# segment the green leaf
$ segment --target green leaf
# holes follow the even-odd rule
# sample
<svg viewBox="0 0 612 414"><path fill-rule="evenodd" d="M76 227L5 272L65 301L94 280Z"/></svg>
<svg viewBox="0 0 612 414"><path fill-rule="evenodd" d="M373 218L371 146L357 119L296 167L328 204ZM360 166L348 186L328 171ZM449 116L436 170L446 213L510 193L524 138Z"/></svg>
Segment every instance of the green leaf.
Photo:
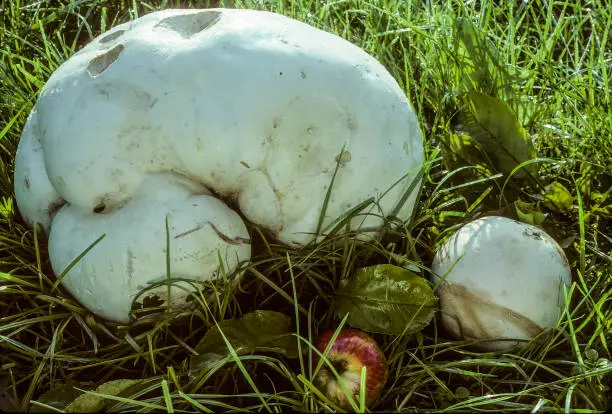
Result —
<svg viewBox="0 0 612 414"><path fill-rule="evenodd" d="M79 384L73 381L72 381L56 387L45 393L36 400L36 401L63 411L78 397L83 393L74 387ZM33 404L29 410L29 412L49 412L48 408Z"/></svg>
<svg viewBox="0 0 612 414"><path fill-rule="evenodd" d="M592 192L592 199L595 204L592 208L592 212L598 214L607 219L612 218L612 204L608 200L610 193L610 189L607 193L596 192Z"/></svg>
<svg viewBox="0 0 612 414"><path fill-rule="evenodd" d="M476 165L483 166L485 171L489 169L490 163L485 151L479 143L468 135L462 134L450 134L441 136L440 140L444 148L443 156L446 167L450 170L455 170L463 166Z"/></svg>
<svg viewBox="0 0 612 414"><path fill-rule="evenodd" d="M85 393L80 395L71 403L65 409L66 412L74 412L89 413L98 412L103 409L106 399L102 397ZM117 396L118 395L128 388L142 381L143 380L122 379L107 382L96 388L95 392L102 394L113 396Z"/></svg>
<svg viewBox="0 0 612 414"><path fill-rule="evenodd" d="M580 176L576 181L576 185L582 195L583 199L590 199L591 188L593 180L596 175L596 171L590 163L582 162L580 168Z"/></svg>
<svg viewBox="0 0 612 414"><path fill-rule="evenodd" d="M520 124L515 114L507 104L499 100L476 91L472 91L462 95L464 107L460 114L461 128L482 145L496 169L507 175L517 166L522 163L536 158L537 155L529 136ZM526 177L526 172L532 175L537 174L537 164L533 163L517 171L515 175L520 178Z"/></svg>
<svg viewBox="0 0 612 414"><path fill-rule="evenodd" d="M341 281L335 295L335 305L339 317L343 317L348 313L348 324L365 331L397 335L415 333L428 325L433 318L437 300L430 285L425 279L406 269L394 265L384 264L359 269L352 277Z"/></svg>
<svg viewBox="0 0 612 414"><path fill-rule="evenodd" d="M544 195L544 200L543 202L545 206L553 211L564 213L568 213L572 209L574 198L564 185L555 181L545 187L543 195Z"/></svg>
<svg viewBox="0 0 612 414"><path fill-rule="evenodd" d="M290 329L292 322L291 318L279 312L261 310L257 310L243 316L242 318L225 320L219 323L221 329L239 356L257 351L280 353L289 358L295 358L299 356L296 338ZM230 354L229 350L217 327L215 326L210 328L195 349L200 355L192 356L190 360L190 371L195 372L209 369L212 365Z"/></svg>
<svg viewBox="0 0 612 414"><path fill-rule="evenodd" d="M544 213L540 211L538 205L531 203L524 202L520 200L516 200L514 203L516 212L519 219L523 222L532 225L538 225L542 224L546 217Z"/></svg>
<svg viewBox="0 0 612 414"><path fill-rule="evenodd" d="M460 68L464 75L462 81L464 90L471 90L476 87L488 90L496 90L505 94L511 94L511 88L514 78L508 71L508 65L504 65L500 56L493 43L488 40L484 32L476 27L469 19L457 18L454 22L454 55Z"/></svg>
<svg viewBox="0 0 612 414"><path fill-rule="evenodd" d="M7 219L11 217L14 213L14 209L12 201L12 198L2 197L0 201L0 214L3 218Z"/></svg>
<svg viewBox="0 0 612 414"><path fill-rule="evenodd" d="M494 43L487 37L487 31L475 25L470 19L459 17L453 21L453 54L460 77L460 91L478 90L487 93L494 94L505 101L510 102L514 111L523 124L529 123L537 113L538 107L534 102L516 91L516 85L520 84L530 76L527 70L516 71L511 65L507 65Z"/></svg>

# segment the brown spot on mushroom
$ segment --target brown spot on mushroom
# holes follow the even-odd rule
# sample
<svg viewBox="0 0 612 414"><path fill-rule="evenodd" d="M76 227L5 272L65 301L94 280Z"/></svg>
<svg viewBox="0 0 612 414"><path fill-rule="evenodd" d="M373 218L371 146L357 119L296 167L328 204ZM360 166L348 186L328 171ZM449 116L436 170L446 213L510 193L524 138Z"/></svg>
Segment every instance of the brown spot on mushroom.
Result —
<svg viewBox="0 0 612 414"><path fill-rule="evenodd" d="M119 29L121 30L116 30L115 32L108 34L102 37L98 40L98 42L104 44L112 42L121 36L127 31L123 29Z"/></svg>
<svg viewBox="0 0 612 414"><path fill-rule="evenodd" d="M154 28L163 28L171 30L175 32L184 38L189 38L213 26L221 19L222 13L219 11L212 11L208 10L202 12L171 16L164 19L157 23Z"/></svg>
<svg viewBox="0 0 612 414"><path fill-rule="evenodd" d="M240 163L241 164L247 168L250 168L249 164L244 161L241 160Z"/></svg>
<svg viewBox="0 0 612 414"><path fill-rule="evenodd" d="M124 49L124 45L120 44L102 54L97 56L91 60L88 66L88 72L90 76L95 77L99 76L111 66L117 59L121 53Z"/></svg>
<svg viewBox="0 0 612 414"><path fill-rule="evenodd" d="M336 156L335 159L336 163L340 163L340 165L344 165L349 162L350 162L351 158L351 153L347 151L344 151L343 153Z"/></svg>
<svg viewBox="0 0 612 414"><path fill-rule="evenodd" d="M280 191L277 189L273 189L273 191L278 201L282 203L282 202L284 198L284 194Z"/></svg>

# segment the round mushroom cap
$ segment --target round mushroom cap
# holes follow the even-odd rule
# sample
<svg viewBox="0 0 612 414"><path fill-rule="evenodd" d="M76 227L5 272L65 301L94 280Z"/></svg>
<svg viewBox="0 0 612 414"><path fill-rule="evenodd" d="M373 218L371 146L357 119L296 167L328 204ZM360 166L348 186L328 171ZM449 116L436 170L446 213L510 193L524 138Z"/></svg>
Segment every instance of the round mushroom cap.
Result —
<svg viewBox="0 0 612 414"><path fill-rule="evenodd" d="M281 15L253 10L210 9L206 10L166 10L152 13L114 28L95 39L56 69L43 89L26 125L17 153L14 181L18 208L28 224L40 223L50 233L50 256L58 273L100 236L99 214L110 222L125 208L136 218L136 193L160 180L147 181L157 174L170 174L211 190L213 195L235 201L244 217L288 245L299 246L315 241L317 234L354 209L360 211L350 221L350 230L364 230L364 238L371 237L389 214L404 220L410 219L420 184L420 169L424 158L422 139L416 115L399 85L382 65L361 49L343 39ZM98 267L129 256L127 249L134 240L106 248L114 233L119 241L121 229L116 227L87 254L101 256L91 261ZM64 220L83 222L83 236L74 240L68 251L65 242L73 228ZM171 206L158 198L151 214L155 222ZM69 270L66 280L90 278L82 265ZM151 237L159 233L134 227L124 231L143 231ZM115 273L114 279L128 279L128 273ZM76 297L89 302L90 297Z"/></svg>
<svg viewBox="0 0 612 414"><path fill-rule="evenodd" d="M154 284L167 280L167 253L171 259L171 278L186 280L171 285L170 307L180 309L195 286L188 282L209 280L223 269L235 269L239 263L250 258L251 248L248 231L240 216L218 199L205 194L205 190L188 180L165 174L150 174L137 189L129 203L111 214L92 214L74 206L67 206L61 209L53 220L49 240L51 263L55 273L59 274L100 237L105 237L79 260L61 280L64 287L94 313L104 318L127 324L132 304L138 293ZM141 304L146 297L157 297L164 302L168 300L168 285L148 290L139 300ZM169 239L170 252L167 252L167 235ZM166 217L169 225L166 231Z"/></svg>
<svg viewBox="0 0 612 414"><path fill-rule="evenodd" d="M446 241L437 251L432 264L433 281L440 285L438 291L440 300L443 325L456 338L474 340L498 340L480 343L476 346L485 350L508 350L518 345L518 340L530 340L544 330L556 326L565 304L564 289L571 285L571 271L564 253L555 240L539 228L504 217L490 216L468 223Z"/></svg>

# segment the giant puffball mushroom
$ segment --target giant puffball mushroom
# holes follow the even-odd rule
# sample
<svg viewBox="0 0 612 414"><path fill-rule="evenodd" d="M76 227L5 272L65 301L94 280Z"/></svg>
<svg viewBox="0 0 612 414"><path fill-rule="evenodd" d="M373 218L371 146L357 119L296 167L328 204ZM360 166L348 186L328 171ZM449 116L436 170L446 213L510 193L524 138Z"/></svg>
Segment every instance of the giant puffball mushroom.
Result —
<svg viewBox="0 0 612 414"><path fill-rule="evenodd" d="M207 196L189 219L181 215L188 212L188 200L205 192L195 189L185 190L185 180L220 197L234 200L246 218L288 245L301 246L314 240L328 188L334 180L321 228L372 197L377 201L351 220L351 230L380 228L385 216L393 213L402 220L410 218L418 191L419 171L424 155L418 121L401 88L381 64L358 47L338 37L286 17L263 11L213 9L205 10L168 10L152 13L104 33L65 62L48 80L26 124L16 157L15 190L19 209L27 224L39 223L50 235L50 260L57 274L104 232L106 236L66 276L63 282L75 296L96 313L111 316L104 310L116 303L104 297L90 305L103 284L124 283L132 274L134 287L141 287L143 278L161 275L151 258L164 258L164 213L185 224L171 233L171 241L194 254L200 248L217 257L210 246L222 247L219 236L207 222L217 223L210 213L223 211L229 237L248 238L236 218ZM212 276L194 260L179 271L176 258L171 256L172 270L204 281ZM221 255L249 259L245 245L225 244ZM180 193L178 205L158 197L150 203L144 192L171 194ZM120 291L122 308L111 317L125 322L125 300L134 294L132 290ZM190 226L200 229L179 239L175 237ZM128 272L130 253L141 266ZM167 174L154 180L148 178L159 173Z"/></svg>
<svg viewBox="0 0 612 414"><path fill-rule="evenodd" d="M167 278L166 261L166 236L165 217L168 216L168 228L170 236L171 275L173 279L207 280L219 267L219 251L225 269L234 269L239 262L250 259L251 248L248 231L240 216L219 200L206 194L206 190L192 181L161 173L152 173L143 180L128 203L111 214L94 214L72 205L62 208L54 218L49 239L49 250L54 270L57 274L64 269L102 234L106 234L93 254L87 255L64 277L63 282L67 289L93 312L107 319L123 322L127 322L133 298L151 283L163 281ZM179 282L171 288L170 305L176 308L181 307L192 288L185 282ZM167 301L168 287L164 285L150 290L147 294Z"/></svg>
<svg viewBox="0 0 612 414"><path fill-rule="evenodd" d="M487 351L508 350L518 345L518 340L530 340L545 330L555 326L563 310L565 301L564 288L569 288L571 281L571 271L564 253L554 239L537 227L503 217L489 216L468 223L447 240L437 251L432 264L433 281L439 285L438 291L443 325L455 338L471 340L493 340L478 343L477 347Z"/></svg>

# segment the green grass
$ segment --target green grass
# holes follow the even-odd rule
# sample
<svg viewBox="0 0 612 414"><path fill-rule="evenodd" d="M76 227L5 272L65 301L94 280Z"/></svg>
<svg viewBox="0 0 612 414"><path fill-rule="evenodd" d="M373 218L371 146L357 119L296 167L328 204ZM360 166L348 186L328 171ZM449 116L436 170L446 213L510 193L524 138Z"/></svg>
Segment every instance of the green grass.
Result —
<svg viewBox="0 0 612 414"><path fill-rule="evenodd" d="M413 220L399 229L391 228L381 240L362 245L338 233L320 244L296 251L280 245L251 228L255 249L238 292L226 289L223 283L209 283L207 289L218 294L198 299L196 308L179 314L157 313L144 316L129 327L119 327L91 315L60 286L55 289L56 281L49 263L45 239L25 226L14 208L12 177L15 151L23 125L41 87L58 66L92 38L114 26L163 7L211 7L209 1L4 1L2 5L0 36L0 213L0 409L13 405L25 410L45 393L64 384L92 392L104 382L119 379L146 379L106 401L105 410L226 411L273 411L290 408L302 411L329 411L331 406L312 383L314 342L319 331L337 327L340 321L333 312L333 292L341 278L368 264L409 262L426 272L438 244L461 225L486 213L516 217L515 200L529 203L547 214L541 226L563 246L572 268L574 283L568 294L567 308L554 335L539 346L530 346L517 353L486 354L473 352L466 343L452 340L436 322L415 336L374 335L390 361L390 377L375 410L597 412L611 406L612 258L612 121L610 79L612 64L612 11L603 0L506 2L342 1L237 1L224 6L273 10L339 35L361 46L385 65L406 92L421 122L427 159L424 184ZM447 139L457 131L458 114L463 108L462 94L472 89L508 102L533 141L538 154L539 175L535 184L514 180L482 165L470 167L472 153L453 157ZM278 310L294 319L304 353L299 360L268 352L243 355L234 351L202 372L190 372L188 361L200 339L221 320L237 317L256 309ZM541 184L561 182L574 197L570 207L563 210L543 201ZM68 397L55 393L55 401L69 400L74 391L63 391ZM53 398L42 399L35 406L53 404Z"/></svg>

